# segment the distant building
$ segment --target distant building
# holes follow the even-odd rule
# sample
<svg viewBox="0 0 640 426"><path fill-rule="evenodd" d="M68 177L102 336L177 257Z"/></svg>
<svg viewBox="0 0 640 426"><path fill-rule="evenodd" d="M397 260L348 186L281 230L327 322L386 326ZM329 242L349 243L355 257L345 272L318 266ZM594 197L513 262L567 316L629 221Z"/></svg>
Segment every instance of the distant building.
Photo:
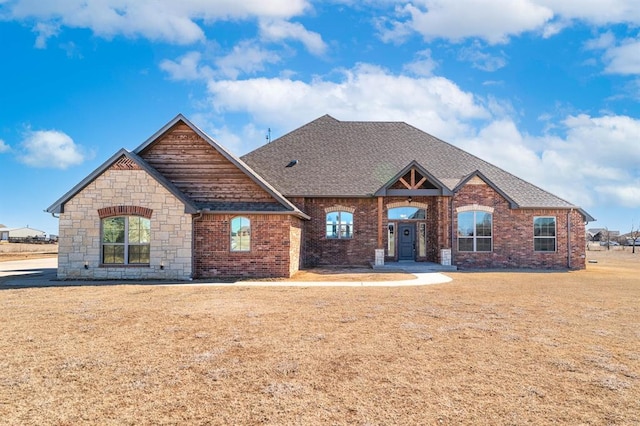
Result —
<svg viewBox="0 0 640 426"><path fill-rule="evenodd" d="M620 231L612 230L608 230L605 228L592 228L587 230L587 240L589 241L600 242L598 241L616 240L620 235Z"/></svg>
<svg viewBox="0 0 640 426"><path fill-rule="evenodd" d="M9 231L4 225L0 225L0 242L8 242L9 236Z"/></svg>
<svg viewBox="0 0 640 426"><path fill-rule="evenodd" d="M46 233L43 231L27 227L15 228L8 228L0 228L0 241L8 242L11 239L43 239L46 237Z"/></svg>

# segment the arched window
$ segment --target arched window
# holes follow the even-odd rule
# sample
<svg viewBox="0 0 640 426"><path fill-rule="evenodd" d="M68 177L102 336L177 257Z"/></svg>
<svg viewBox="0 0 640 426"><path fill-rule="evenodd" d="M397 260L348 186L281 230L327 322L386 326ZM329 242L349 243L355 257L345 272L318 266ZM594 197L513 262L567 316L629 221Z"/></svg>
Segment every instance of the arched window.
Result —
<svg viewBox="0 0 640 426"><path fill-rule="evenodd" d="M458 240L458 250L462 252L464 251L477 252L488 252L492 251L492 213L484 211L472 210L467 211L459 211L458 216L458 228L457 232Z"/></svg>
<svg viewBox="0 0 640 426"><path fill-rule="evenodd" d="M331 238L344 239L353 238L354 229L353 226L353 213L345 211L333 211L326 214L326 237Z"/></svg>
<svg viewBox="0 0 640 426"><path fill-rule="evenodd" d="M150 248L151 228L150 219L138 216L115 216L102 219L102 225L101 229L102 239L102 263L105 264L121 265L125 264L148 265L150 262Z"/></svg>
<svg viewBox="0 0 640 426"><path fill-rule="evenodd" d="M231 251L250 251L251 229L250 218L240 216L232 219L231 222Z"/></svg>

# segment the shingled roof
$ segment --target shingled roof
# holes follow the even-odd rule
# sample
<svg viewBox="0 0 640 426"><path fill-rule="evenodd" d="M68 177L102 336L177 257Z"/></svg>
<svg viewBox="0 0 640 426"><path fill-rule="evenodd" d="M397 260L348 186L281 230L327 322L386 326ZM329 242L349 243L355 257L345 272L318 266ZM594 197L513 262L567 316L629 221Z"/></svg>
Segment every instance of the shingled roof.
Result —
<svg viewBox="0 0 640 426"><path fill-rule="evenodd" d="M325 115L243 156L242 160L287 197L299 196L310 197L363 197L372 196L387 184L412 162L418 164L450 192L457 190L457 186L474 174L488 180L508 198L514 208L578 208L569 202L537 187L473 155L403 122L361 122L339 121L329 115ZM595 220L581 210L587 220ZM285 167L294 160L298 162L291 167Z"/></svg>

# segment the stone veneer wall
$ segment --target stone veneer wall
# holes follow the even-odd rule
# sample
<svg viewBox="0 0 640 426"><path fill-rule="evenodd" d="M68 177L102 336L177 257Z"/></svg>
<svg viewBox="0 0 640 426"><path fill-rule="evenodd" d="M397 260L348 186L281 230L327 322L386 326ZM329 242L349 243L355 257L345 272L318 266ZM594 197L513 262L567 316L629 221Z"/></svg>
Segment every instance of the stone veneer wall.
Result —
<svg viewBox="0 0 640 426"><path fill-rule="evenodd" d="M585 230L584 219L578 211L565 209L511 209L507 201L487 184L475 181L464 186L454 197L454 230L458 229L456 208L476 204L494 208L493 217L493 252L458 252L457 247L457 236L453 239L453 263L461 268L512 268L571 269L585 269ZM533 219L537 216L552 216L556 218L556 252L534 252ZM568 225L571 221L571 235L569 240Z"/></svg>
<svg viewBox="0 0 640 426"><path fill-rule="evenodd" d="M190 214L184 214L185 206L154 179L143 170L122 170L112 166L65 204L59 222L59 250L58 279L173 279L186 280L191 278L192 270L191 248L192 234L192 219ZM137 206L152 209L151 230L150 266L101 266L100 218L97 210L115 206ZM83 268L86 261L89 269ZM162 261L165 269L159 268Z"/></svg>
<svg viewBox="0 0 640 426"><path fill-rule="evenodd" d="M301 228L300 219L291 215L255 214L236 215L222 214L205 214L195 220L194 225L195 244L194 255L194 270L196 278L231 277L289 277L299 269L301 240L300 242ZM246 252L230 252L230 221L237 216L243 216L250 219L251 231L250 250Z"/></svg>
<svg viewBox="0 0 640 426"><path fill-rule="evenodd" d="M290 235L289 239L290 243L289 256L289 276L291 276L298 272L302 266L302 227L303 229L302 219L291 217Z"/></svg>

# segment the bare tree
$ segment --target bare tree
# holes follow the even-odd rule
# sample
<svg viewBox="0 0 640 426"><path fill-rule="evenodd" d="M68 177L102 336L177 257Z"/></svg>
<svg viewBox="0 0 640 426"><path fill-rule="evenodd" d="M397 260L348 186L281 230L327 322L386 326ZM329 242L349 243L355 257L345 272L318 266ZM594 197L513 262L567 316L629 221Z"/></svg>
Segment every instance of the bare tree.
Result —
<svg viewBox="0 0 640 426"><path fill-rule="evenodd" d="M605 241L607 249L608 250L610 250L610 233L607 226L606 226L602 232L602 236L601 241Z"/></svg>
<svg viewBox="0 0 640 426"><path fill-rule="evenodd" d="M632 239L632 253L635 253L636 242L639 237L640 239L640 223L636 226L634 228L634 224L632 220L631 232L629 234Z"/></svg>

